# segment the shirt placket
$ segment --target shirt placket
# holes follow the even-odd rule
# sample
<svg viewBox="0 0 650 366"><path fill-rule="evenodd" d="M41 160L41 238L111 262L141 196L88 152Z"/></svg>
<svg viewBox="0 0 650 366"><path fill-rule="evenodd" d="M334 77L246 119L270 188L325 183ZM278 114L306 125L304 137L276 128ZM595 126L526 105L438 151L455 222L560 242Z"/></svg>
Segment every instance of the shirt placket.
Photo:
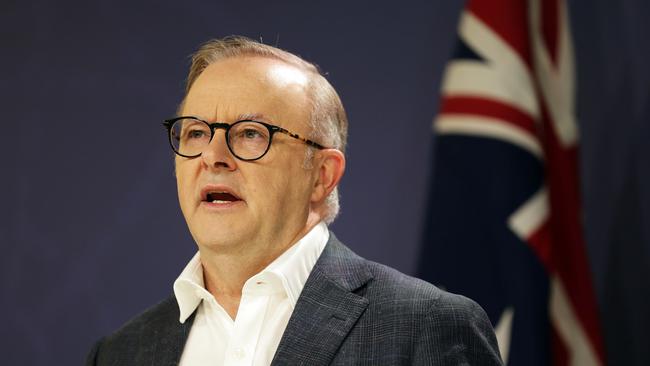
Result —
<svg viewBox="0 0 650 366"><path fill-rule="evenodd" d="M225 356L224 365L235 366L253 365L255 360L255 353L257 344L262 330L264 319L270 300L271 292L267 290L268 284L262 281L258 281L250 286L245 286L236 318L234 324L232 335Z"/></svg>

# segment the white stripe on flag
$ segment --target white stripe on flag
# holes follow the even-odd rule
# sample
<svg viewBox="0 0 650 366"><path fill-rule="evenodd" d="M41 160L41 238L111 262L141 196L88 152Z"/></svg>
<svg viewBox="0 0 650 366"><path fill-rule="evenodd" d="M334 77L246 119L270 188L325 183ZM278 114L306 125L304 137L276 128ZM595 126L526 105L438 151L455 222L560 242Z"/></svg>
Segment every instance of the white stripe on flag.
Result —
<svg viewBox="0 0 650 366"><path fill-rule="evenodd" d="M565 345L569 354L569 365L574 366L600 366L601 364L594 350L590 341L587 337L582 325L577 318L574 312L560 278L555 275L551 279L550 315L551 321Z"/></svg>
<svg viewBox="0 0 650 366"><path fill-rule="evenodd" d="M455 60L449 63L446 70L442 87L443 93L450 96L459 95L470 95L489 97L517 107L526 112L536 120L539 116L539 106L530 72L517 53L495 33L479 19L469 12L465 11L462 17L459 31L461 38L487 62L466 60Z"/></svg>
<svg viewBox="0 0 650 366"><path fill-rule="evenodd" d="M508 219L508 225L510 228L522 241L527 242L530 236L548 220L549 216L548 192L546 186L542 186L539 190L514 212Z"/></svg>
<svg viewBox="0 0 650 366"><path fill-rule="evenodd" d="M522 129L515 127L511 124L498 119L469 115L455 114L453 115L440 115L434 122L434 131L440 134L457 134L491 138L504 141L520 147L542 160L542 149L537 139L529 133Z"/></svg>
<svg viewBox="0 0 650 366"><path fill-rule="evenodd" d="M499 320L494 329L498 344L500 352L504 365L507 365L508 358L510 346L512 329L512 325L514 316L514 308L510 306L510 307L505 308Z"/></svg>
<svg viewBox="0 0 650 366"><path fill-rule="evenodd" d="M575 100L575 87L573 57L573 50L570 31L568 24L566 5L563 1L559 9L559 24L558 67L554 65L541 33L541 13L539 0L530 0L530 31L537 79L550 116L550 120L560 141L564 147L572 146L576 144L578 137L578 130L574 112Z"/></svg>

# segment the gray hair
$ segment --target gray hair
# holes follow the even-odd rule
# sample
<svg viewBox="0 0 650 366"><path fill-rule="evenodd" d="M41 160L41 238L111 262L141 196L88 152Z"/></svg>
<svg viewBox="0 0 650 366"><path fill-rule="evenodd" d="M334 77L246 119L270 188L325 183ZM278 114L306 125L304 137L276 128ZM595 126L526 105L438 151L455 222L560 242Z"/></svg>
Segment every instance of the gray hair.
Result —
<svg viewBox="0 0 650 366"><path fill-rule="evenodd" d="M185 97L200 74L211 64L224 59L245 56L259 56L277 59L295 67L307 73L310 77L309 88L311 107L309 126L311 131L309 138L329 147L337 149L345 153L347 141L348 125L347 117L340 98L335 90L322 74L317 65L306 61L292 53L240 36L230 36L224 38L211 40L203 44L191 57L191 64L186 84ZM338 187L335 188L326 199L323 220L328 224L334 221L340 210ZM304 166L309 169L314 152L312 147L307 147ZM184 100L179 108L179 111L183 107Z"/></svg>

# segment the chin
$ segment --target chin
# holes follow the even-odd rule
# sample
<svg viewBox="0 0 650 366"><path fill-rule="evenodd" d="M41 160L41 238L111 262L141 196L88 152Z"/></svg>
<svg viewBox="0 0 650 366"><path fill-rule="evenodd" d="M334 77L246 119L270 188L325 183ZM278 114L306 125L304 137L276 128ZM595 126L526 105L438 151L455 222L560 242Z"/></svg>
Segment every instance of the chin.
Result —
<svg viewBox="0 0 650 366"><path fill-rule="evenodd" d="M186 216L186 222L189 229L196 242L200 244L206 243L217 243L235 240L236 237L241 235L246 226L241 224L247 221L240 214L236 215L210 212L205 212L202 210L196 210L190 216Z"/></svg>
<svg viewBox="0 0 650 366"><path fill-rule="evenodd" d="M190 226L190 230L197 244L201 247L211 248L215 249L222 248L234 247L245 241L244 236L245 230L236 223L230 223L231 220L218 220L218 223L213 220L209 220L212 222ZM236 221L240 223L244 221L240 220Z"/></svg>
<svg viewBox="0 0 650 366"><path fill-rule="evenodd" d="M230 235L227 233L221 232L219 233L198 233L193 235L196 242L199 247L212 249L214 250L230 248L236 247L240 241L235 235Z"/></svg>

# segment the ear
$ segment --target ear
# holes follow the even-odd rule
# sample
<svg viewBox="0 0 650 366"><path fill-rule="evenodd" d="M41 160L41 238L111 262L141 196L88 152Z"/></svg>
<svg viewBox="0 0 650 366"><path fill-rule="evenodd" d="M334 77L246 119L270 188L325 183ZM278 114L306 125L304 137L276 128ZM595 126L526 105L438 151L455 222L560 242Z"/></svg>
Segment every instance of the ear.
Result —
<svg viewBox="0 0 650 366"><path fill-rule="evenodd" d="M312 203L317 204L323 202L339 183L344 173L346 163L344 154L340 151L336 149L324 149L318 151L316 159L317 164L314 168L315 179L312 191L311 200Z"/></svg>

